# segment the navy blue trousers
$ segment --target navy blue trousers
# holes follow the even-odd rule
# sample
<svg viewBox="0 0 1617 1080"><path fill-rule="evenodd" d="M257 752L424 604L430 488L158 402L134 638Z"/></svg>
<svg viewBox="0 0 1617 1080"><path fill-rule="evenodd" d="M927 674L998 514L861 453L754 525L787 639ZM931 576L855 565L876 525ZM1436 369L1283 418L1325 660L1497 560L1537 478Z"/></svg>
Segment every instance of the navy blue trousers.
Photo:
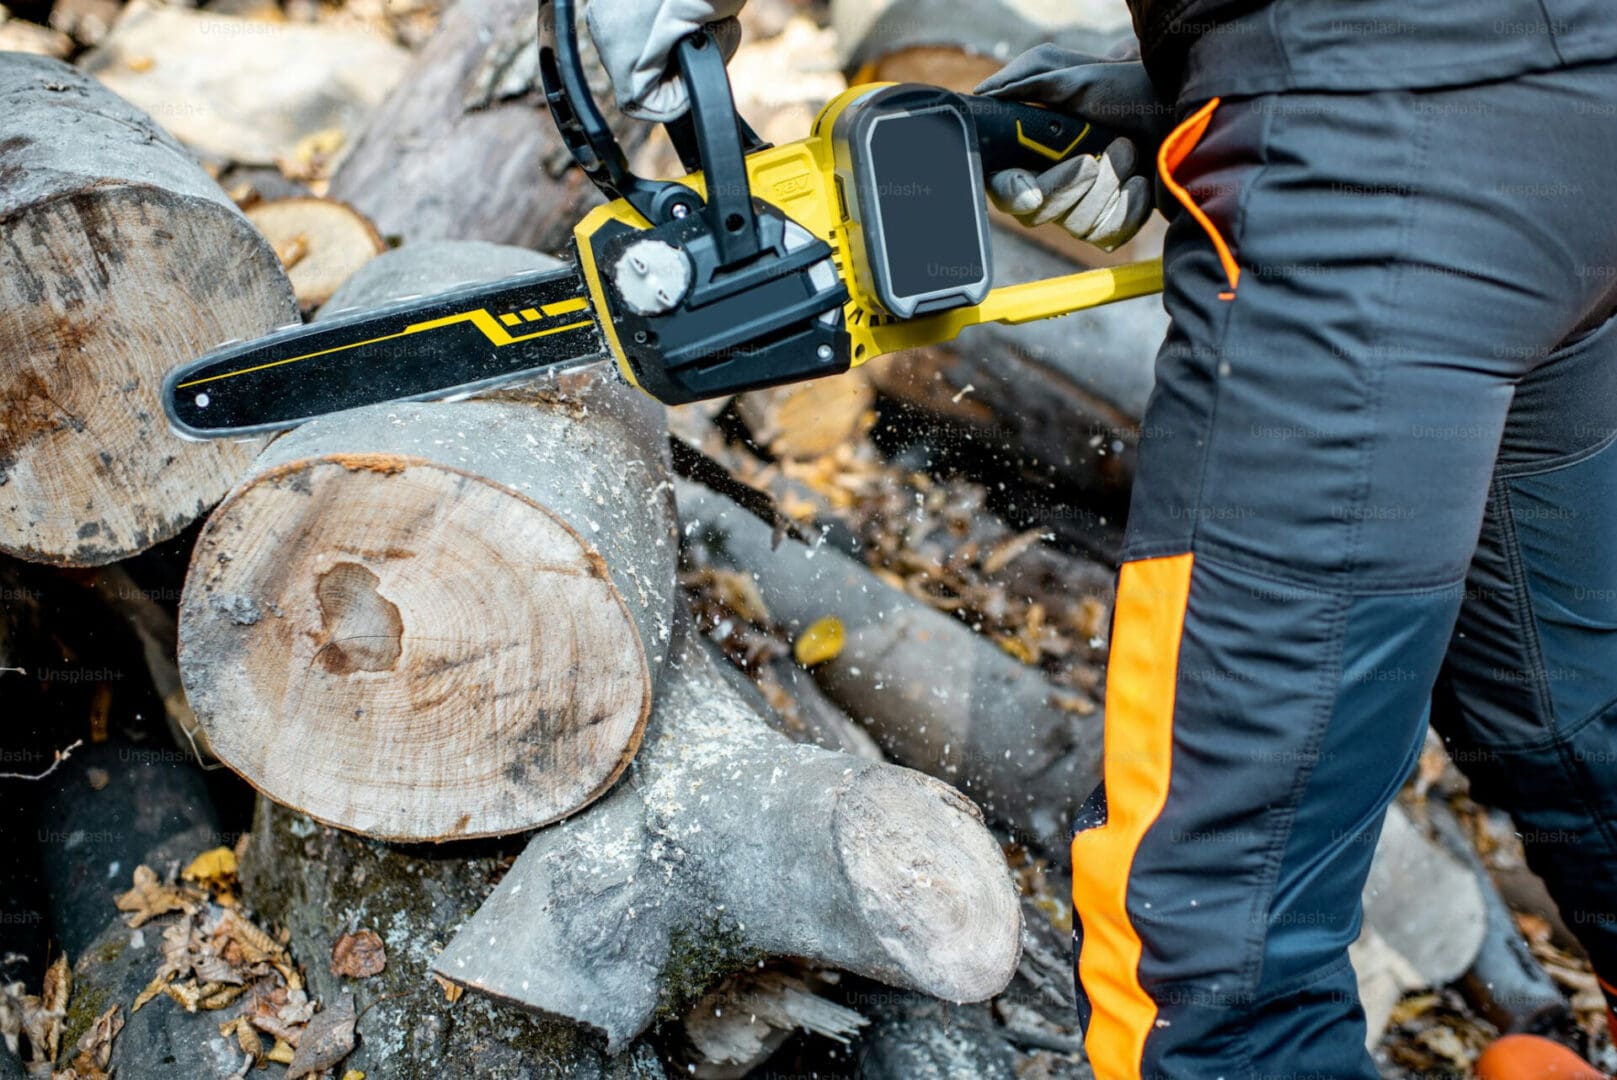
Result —
<svg viewBox="0 0 1617 1080"><path fill-rule="evenodd" d="M1080 1003L1098 1078L1375 1077L1346 950L1360 932L1360 896L1385 809L1416 760L1430 718L1484 801L1513 813L1530 858L1609 985L1617 975L1617 307L1617 64L1599 64L1455 89L1347 94L1288 93L1200 104L1163 149L1164 183L1178 201L1166 244L1168 332L1146 418L1113 630L1104 785L1087 807L1073 841Z"/></svg>

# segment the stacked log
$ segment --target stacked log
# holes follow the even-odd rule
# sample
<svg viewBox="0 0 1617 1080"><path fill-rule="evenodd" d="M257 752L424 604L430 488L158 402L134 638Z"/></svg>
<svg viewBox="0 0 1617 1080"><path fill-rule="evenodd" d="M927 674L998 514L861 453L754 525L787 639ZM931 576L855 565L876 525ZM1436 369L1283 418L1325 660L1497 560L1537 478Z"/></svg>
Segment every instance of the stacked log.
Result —
<svg viewBox="0 0 1617 1080"><path fill-rule="evenodd" d="M795 639L824 618L836 618L844 628L845 642L839 653L814 667L815 678L834 701L868 729L880 748L899 762L948 780L982 806L985 814L1019 840L1046 851L1061 851L1074 812L1098 780L1102 740L1100 711L1082 716L1072 697L962 623L876 580L864 566L832 549L814 549L791 539L777 544L770 528L716 493L692 484L678 484L679 511L702 564L728 567L754 578L770 617Z"/></svg>
<svg viewBox="0 0 1617 1080"><path fill-rule="evenodd" d="M704 643L682 628L648 737L628 782L575 819L539 832L493 894L434 964L437 974L487 995L604 1030L611 1047L623 1046L659 1014L688 1008L721 976L770 956L795 956L952 1001L983 1001L1003 989L1017 969L1021 911L1003 857L972 804L953 789L919 773L791 742L769 729L757 692Z"/></svg>
<svg viewBox="0 0 1617 1080"><path fill-rule="evenodd" d="M569 243L573 226L601 197L572 161L544 108L537 78L537 27L532 0L462 0L447 11L394 92L383 102L333 178L329 195L353 205L387 237L409 242L444 239L474 239L559 252ZM621 140L630 152L646 138L649 128L609 112ZM608 88L598 62L588 57L598 92ZM604 108L611 109L606 95L598 93Z"/></svg>
<svg viewBox="0 0 1617 1080"><path fill-rule="evenodd" d="M16 53L0 54L0 399L0 551L36 561L75 566L103 564L132 555L177 534L220 498L256 451L252 443L185 444L169 431L158 399L167 370L228 339L253 337L298 318L291 291L275 253L178 143L143 114L63 63Z"/></svg>
<svg viewBox="0 0 1617 1080"><path fill-rule="evenodd" d="M492 401L371 407L314 421L274 442L210 519L196 547L181 609L179 662L190 701L216 755L274 798L327 822L374 836L417 841L496 835L534 828L578 810L609 787L638 747L669 638L676 550L661 411L651 399L587 377L578 393ZM422 245L373 260L333 301L333 307L364 306L493 271L545 266L544 256L479 245Z"/></svg>

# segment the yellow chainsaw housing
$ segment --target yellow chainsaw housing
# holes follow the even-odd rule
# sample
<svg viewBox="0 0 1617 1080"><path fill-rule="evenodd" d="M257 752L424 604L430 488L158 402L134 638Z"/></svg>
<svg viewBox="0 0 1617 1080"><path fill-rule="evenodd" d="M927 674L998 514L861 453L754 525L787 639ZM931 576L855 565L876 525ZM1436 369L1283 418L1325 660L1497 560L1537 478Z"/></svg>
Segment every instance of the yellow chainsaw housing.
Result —
<svg viewBox="0 0 1617 1080"><path fill-rule="evenodd" d="M856 367L877 356L954 339L965 327L993 322L1017 325L1162 291L1161 259L1088 270L1048 279L993 288L982 303L903 320L885 313L871 283L859 280L853 245L863 242L839 186L831 134L841 113L868 93L895 84L871 83L850 87L822 109L807 139L755 152L747 158L749 182L754 196L771 204L831 247L836 268L851 296L844 310L852 366ZM612 221L643 231L652 225L625 200L617 200L591 211L575 229L580 264L597 312L608 312L604 281L593 254L592 235ZM603 332L624 379L639 387L611 320L601 319ZM678 180L706 198L703 174L694 172Z"/></svg>

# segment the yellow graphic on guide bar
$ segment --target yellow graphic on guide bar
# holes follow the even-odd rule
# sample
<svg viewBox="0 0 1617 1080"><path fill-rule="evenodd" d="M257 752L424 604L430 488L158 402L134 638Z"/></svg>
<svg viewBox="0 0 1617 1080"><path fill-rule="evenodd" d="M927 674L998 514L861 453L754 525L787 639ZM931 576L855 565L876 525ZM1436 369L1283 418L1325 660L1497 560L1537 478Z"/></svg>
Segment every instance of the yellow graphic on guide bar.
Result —
<svg viewBox="0 0 1617 1080"><path fill-rule="evenodd" d="M512 335L507 328L518 325L525 318L534 322L541 316L533 308L503 316L498 321L485 307L411 325L402 331L237 370L206 377L179 384L177 389L184 389L238 376L406 337L469 321L497 348L591 326L592 320L584 320L520 335ZM580 297L545 305L540 309L545 317L554 317L588 309L589 303Z"/></svg>

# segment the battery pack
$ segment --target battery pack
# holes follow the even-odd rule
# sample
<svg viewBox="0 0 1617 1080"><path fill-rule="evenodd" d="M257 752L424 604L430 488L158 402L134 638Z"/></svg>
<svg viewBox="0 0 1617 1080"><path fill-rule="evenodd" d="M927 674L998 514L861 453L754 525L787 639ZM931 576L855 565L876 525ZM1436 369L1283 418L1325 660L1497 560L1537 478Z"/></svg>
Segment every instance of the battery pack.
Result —
<svg viewBox="0 0 1617 1080"><path fill-rule="evenodd" d="M983 302L993 283L983 171L975 122L962 97L949 91L916 84L899 84L873 90L844 109L832 129L836 178L861 279L871 284L883 309L900 319Z"/></svg>

